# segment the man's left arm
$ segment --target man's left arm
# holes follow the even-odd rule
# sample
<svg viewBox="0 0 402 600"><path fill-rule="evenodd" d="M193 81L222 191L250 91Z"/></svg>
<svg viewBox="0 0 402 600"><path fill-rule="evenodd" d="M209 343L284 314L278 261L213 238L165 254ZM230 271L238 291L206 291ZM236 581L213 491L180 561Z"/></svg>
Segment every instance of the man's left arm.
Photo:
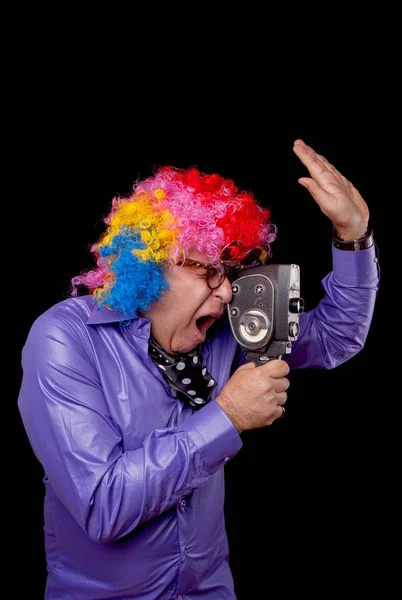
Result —
<svg viewBox="0 0 402 600"><path fill-rule="evenodd" d="M356 251L341 250L333 246L333 271L322 280L325 295L316 308L300 315L300 333L293 345L291 354L284 357L292 368L318 368L331 369L350 359L364 347L368 334L374 311L380 277L380 272L376 248L374 244L369 248Z"/></svg>
<svg viewBox="0 0 402 600"><path fill-rule="evenodd" d="M324 215L331 221L333 228L333 270L322 282L326 294L315 310L300 315L300 334L294 345L288 361L292 367L312 367L333 368L355 355L365 344L373 314L379 281L379 266L372 232L369 226L369 207L359 192L349 180L344 176L323 156L317 153L301 140L296 140L293 149L295 153L308 170L310 177L299 178L299 183L307 189Z"/></svg>

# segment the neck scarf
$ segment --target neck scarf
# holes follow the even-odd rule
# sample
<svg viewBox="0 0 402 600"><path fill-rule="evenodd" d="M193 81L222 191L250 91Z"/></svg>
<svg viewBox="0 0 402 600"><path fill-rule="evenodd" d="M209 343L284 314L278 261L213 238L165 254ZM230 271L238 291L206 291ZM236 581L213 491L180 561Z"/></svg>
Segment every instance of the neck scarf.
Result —
<svg viewBox="0 0 402 600"><path fill-rule="evenodd" d="M160 369L172 392L175 396L189 403L194 409L198 410L207 404L213 391L217 384L207 370L202 364L202 357L199 346L186 354L174 355L167 353L156 341L153 337L150 337L149 344L149 352L150 356L154 362Z"/></svg>

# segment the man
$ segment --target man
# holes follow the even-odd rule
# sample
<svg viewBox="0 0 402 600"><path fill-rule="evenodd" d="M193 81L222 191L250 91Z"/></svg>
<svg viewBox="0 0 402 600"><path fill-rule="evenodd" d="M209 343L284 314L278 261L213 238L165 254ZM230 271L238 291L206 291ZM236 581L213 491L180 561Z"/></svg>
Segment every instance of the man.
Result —
<svg viewBox="0 0 402 600"><path fill-rule="evenodd" d="M276 234L268 209L260 206L251 193L239 190L233 181L191 169L160 168L151 178L137 182L129 198L114 198L105 233L93 247L97 268L73 278L73 297L57 304L35 320L23 350L23 378L19 399L20 412L33 449L45 472L45 538L48 573L46 599L228 599L235 599L224 522L224 466L242 447L240 432L269 425L284 415L290 368L333 368L354 356L364 346L373 313L379 280L378 268L366 202L348 180L304 142L297 139L293 149L311 176L299 179L334 226L333 271L323 281L325 295L315 310L300 314L300 333L289 356L258 367L247 361L232 334L225 310L232 297L230 280L245 268L268 261ZM83 285L90 293L77 295Z"/></svg>

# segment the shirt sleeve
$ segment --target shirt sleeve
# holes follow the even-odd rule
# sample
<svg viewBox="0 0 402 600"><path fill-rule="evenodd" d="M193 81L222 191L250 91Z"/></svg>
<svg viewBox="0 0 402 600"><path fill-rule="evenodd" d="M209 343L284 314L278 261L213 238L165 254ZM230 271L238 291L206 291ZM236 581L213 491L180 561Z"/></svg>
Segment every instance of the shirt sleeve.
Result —
<svg viewBox="0 0 402 600"><path fill-rule="evenodd" d="M109 412L95 360L81 323L75 322L73 316L64 318L44 314L31 327L22 355L23 376L18 402L20 413L32 447L45 472L57 496L91 540L103 543L110 542L127 534L139 524L157 516L173 506L185 495L202 485L240 449L241 441L232 424L217 404L212 402L181 425L153 430L147 435L138 449L125 451L121 432Z"/></svg>
<svg viewBox="0 0 402 600"><path fill-rule="evenodd" d="M321 281L325 294L315 309L300 314L300 332L290 354L283 357L289 364L291 368L317 368L332 369L345 362L358 353L365 345L374 312L380 278L380 271L376 246L374 245L368 249L357 251L344 251L332 247L333 271Z"/></svg>

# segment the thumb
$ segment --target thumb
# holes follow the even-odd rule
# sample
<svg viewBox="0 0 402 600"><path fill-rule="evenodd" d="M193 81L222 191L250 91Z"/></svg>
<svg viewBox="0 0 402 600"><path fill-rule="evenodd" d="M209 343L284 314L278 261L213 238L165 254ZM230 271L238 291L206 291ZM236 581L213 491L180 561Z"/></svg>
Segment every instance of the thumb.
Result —
<svg viewBox="0 0 402 600"><path fill-rule="evenodd" d="M245 370L249 370L255 368L256 368L256 366L254 362L249 362L242 365L237 369L238 371Z"/></svg>
<svg viewBox="0 0 402 600"><path fill-rule="evenodd" d="M331 200L332 196L319 185L314 179L308 178L298 178L298 183L307 189L312 197L324 213L325 213L331 209Z"/></svg>
<svg viewBox="0 0 402 600"><path fill-rule="evenodd" d="M311 189L311 185L313 182L313 180L305 177L306 178L300 178L298 179L298 183L310 191Z"/></svg>

